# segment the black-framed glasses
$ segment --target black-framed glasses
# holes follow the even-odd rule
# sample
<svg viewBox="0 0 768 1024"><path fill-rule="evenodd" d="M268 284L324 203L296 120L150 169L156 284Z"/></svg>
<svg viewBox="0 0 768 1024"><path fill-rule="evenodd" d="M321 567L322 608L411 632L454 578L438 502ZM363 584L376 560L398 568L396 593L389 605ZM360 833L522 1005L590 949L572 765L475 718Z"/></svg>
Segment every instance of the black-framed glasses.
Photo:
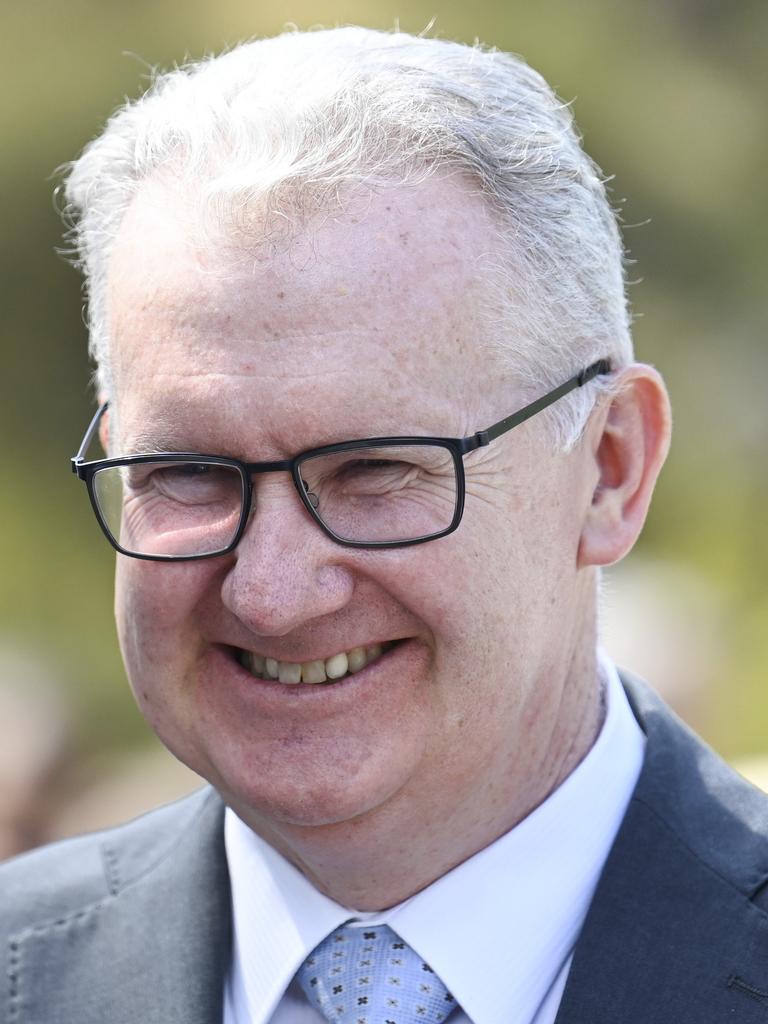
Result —
<svg viewBox="0 0 768 1024"><path fill-rule="evenodd" d="M236 547L246 528L254 501L253 477L265 473L289 471L304 508L327 536L343 546L359 548L400 548L437 539L453 532L462 520L465 492L464 457L534 416L576 388L611 370L610 360L601 359L544 396L484 430L463 438L405 436L361 439L332 444L305 451L289 459L249 463L223 457L193 453L143 454L85 462L85 457L109 403L102 404L90 424L77 453L71 460L72 471L84 482L101 529L118 552L135 558L163 561L195 560L227 554Z"/></svg>

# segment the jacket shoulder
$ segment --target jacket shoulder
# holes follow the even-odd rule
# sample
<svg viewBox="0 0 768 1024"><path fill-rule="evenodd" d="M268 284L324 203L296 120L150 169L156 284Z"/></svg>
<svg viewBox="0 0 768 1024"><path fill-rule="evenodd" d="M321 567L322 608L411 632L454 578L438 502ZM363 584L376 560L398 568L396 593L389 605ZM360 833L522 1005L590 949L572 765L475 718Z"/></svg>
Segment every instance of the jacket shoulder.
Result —
<svg viewBox="0 0 768 1024"><path fill-rule="evenodd" d="M647 738L643 767L623 821L601 875L574 951L574 957L557 1017L558 1024L630 1024L718 1024L729 1019L744 1024L765 1024L766 965L768 961L768 888L768 799L734 772L696 736L643 683L622 673L622 680L636 718Z"/></svg>
<svg viewBox="0 0 768 1024"><path fill-rule="evenodd" d="M648 739L645 764L633 798L633 804L642 804L678 838L698 860L718 876L750 896L768 880L768 796L746 780L730 767L677 717L646 684L622 671L622 681L636 717Z"/></svg>
<svg viewBox="0 0 768 1024"><path fill-rule="evenodd" d="M154 810L132 821L110 829L56 842L16 857L0 865L0 918L3 930L9 934L35 924L67 917L94 906L126 889L170 855L184 834L211 800L218 799L210 788L206 787L174 803Z"/></svg>

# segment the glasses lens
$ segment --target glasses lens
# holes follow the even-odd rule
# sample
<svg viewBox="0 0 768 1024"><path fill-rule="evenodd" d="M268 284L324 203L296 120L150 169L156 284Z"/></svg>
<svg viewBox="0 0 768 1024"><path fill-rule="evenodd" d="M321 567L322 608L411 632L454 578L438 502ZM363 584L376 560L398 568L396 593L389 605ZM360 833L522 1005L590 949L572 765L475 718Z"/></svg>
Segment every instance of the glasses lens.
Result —
<svg viewBox="0 0 768 1024"><path fill-rule="evenodd" d="M238 469L214 463L191 461L158 461L120 465L99 470L93 477L93 491L103 521L114 540L124 549L134 554L181 557L208 554L226 549L234 539L240 522L243 504L243 481Z"/></svg>
<svg viewBox="0 0 768 1024"><path fill-rule="evenodd" d="M307 457L301 462L300 471L310 502L323 523L339 538L363 543L398 542L425 538L444 531L451 525L456 511L458 487L453 457L449 449L436 445L401 445L386 447L357 448L335 453Z"/></svg>

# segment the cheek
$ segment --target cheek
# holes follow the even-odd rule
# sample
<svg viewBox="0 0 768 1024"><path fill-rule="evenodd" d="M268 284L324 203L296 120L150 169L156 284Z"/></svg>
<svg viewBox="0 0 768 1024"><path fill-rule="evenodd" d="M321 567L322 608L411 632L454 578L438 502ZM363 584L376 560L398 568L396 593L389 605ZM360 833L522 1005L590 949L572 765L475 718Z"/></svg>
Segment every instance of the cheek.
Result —
<svg viewBox="0 0 768 1024"><path fill-rule="evenodd" d="M194 667L204 645L198 627L198 612L203 596L210 586L215 567L206 562L171 565L119 558L116 576L116 616L119 640L128 679L137 705L150 726L165 744L185 763L194 764L196 751L194 708L189 692L194 680Z"/></svg>
<svg viewBox="0 0 768 1024"><path fill-rule="evenodd" d="M206 562L173 565L123 558L118 558L115 608L119 640L129 678L134 689L144 686L146 678L166 675L179 667L179 658L194 657L199 646L195 633L195 611L209 583L211 571Z"/></svg>
<svg viewBox="0 0 768 1024"><path fill-rule="evenodd" d="M503 621L508 634L509 602L503 591L506 582L505 573L498 568L498 551L490 556L467 530L462 536L463 523L460 531L441 540L415 548L405 549L389 562L385 576L380 570L377 575L382 586L425 627L426 641L432 649L438 679L446 683L443 701L457 708L467 691L467 680L488 673L487 653L494 648L493 638Z"/></svg>
<svg viewBox="0 0 768 1024"><path fill-rule="evenodd" d="M390 587L399 599L428 626L434 647L437 678L446 682L445 698L454 716L471 723L483 718L490 731L523 700L530 700L536 671L546 659L561 628L565 626L575 570L575 558L568 555L572 545L561 529L555 509L551 505L523 515L516 511L505 518L495 508L492 515L470 508L457 534L406 553L390 577Z"/></svg>

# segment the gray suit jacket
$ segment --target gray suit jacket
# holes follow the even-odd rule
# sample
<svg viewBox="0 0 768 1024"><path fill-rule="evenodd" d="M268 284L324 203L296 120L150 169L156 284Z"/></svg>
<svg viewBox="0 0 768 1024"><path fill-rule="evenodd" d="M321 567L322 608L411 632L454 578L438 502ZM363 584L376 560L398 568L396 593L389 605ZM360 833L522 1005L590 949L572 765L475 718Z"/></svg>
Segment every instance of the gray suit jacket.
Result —
<svg viewBox="0 0 768 1024"><path fill-rule="evenodd" d="M624 679L634 711L648 738L645 766L606 866L579 940L556 1024L683 1024L768 1023L768 799L735 775L641 683ZM221 1024L222 994L231 941L230 897L222 833L223 806L214 791L207 789L110 832L75 839L28 854L0 867L0 939L8 955L0 1013L1 1024Z"/></svg>

